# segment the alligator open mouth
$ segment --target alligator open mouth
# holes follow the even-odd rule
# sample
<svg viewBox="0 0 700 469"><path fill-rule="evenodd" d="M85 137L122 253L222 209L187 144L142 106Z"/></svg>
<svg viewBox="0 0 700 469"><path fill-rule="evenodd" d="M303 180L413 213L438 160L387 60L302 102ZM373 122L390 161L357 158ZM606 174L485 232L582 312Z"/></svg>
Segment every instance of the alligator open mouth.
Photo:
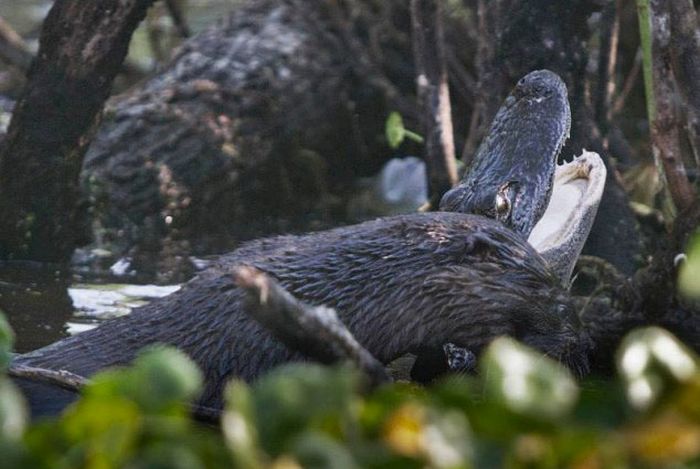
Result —
<svg viewBox="0 0 700 469"><path fill-rule="evenodd" d="M577 259L592 227L603 192L607 173L605 166L598 154L584 150L580 156L576 157L570 162L557 166L555 173L551 199L544 213L533 229L528 238L528 242L538 251L557 275L567 285Z"/></svg>

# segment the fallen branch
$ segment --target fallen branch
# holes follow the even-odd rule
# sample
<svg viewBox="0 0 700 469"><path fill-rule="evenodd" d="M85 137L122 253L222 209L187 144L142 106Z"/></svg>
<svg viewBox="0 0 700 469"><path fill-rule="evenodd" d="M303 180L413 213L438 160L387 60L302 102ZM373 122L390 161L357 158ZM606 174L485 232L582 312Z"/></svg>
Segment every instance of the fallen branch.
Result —
<svg viewBox="0 0 700 469"><path fill-rule="evenodd" d="M38 383L42 383L55 386L68 391L80 394L85 386L91 384L91 380L66 370L54 370L36 367L15 364L11 364L7 371L8 376ZM221 410L209 407L190 404L188 407L189 413L197 420L204 423L213 424L218 424L221 414Z"/></svg>
<svg viewBox="0 0 700 469"><path fill-rule="evenodd" d="M323 306L312 307L295 298L274 280L262 272L252 267L244 266L235 269L233 275L235 283L247 292L247 302L244 311L269 330L288 347L322 363L335 363L342 360L350 360L369 377L371 386L376 386L389 381L390 379L382 363L356 341L351 333L338 318L334 310Z"/></svg>
<svg viewBox="0 0 700 469"><path fill-rule="evenodd" d="M65 370L53 370L42 368L13 364L11 364L7 372L10 377L26 379L31 381L53 385L65 390L77 393L80 393L83 387L90 383L90 380L81 376Z"/></svg>

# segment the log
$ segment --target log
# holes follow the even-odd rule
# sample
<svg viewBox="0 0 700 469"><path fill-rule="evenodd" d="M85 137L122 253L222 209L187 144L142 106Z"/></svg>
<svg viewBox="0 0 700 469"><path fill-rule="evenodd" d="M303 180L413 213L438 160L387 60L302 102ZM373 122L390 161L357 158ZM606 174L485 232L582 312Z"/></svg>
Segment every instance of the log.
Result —
<svg viewBox="0 0 700 469"><path fill-rule="evenodd" d="M413 76L402 71L411 69L408 9L400 1L384 2L373 0L307 2L302 0L254 0L239 7L225 21L186 41L163 72L113 103L86 158L82 179L87 204L93 208L86 224L95 236L92 246L110 250L116 257L130 255L134 268L147 274L166 270L159 261L168 257L215 252L233 248L238 241L273 233L324 228L344 220L344 201L357 177L375 173L392 154L383 137L384 122L390 110L398 110L414 124ZM184 276L176 274L167 280L182 280Z"/></svg>

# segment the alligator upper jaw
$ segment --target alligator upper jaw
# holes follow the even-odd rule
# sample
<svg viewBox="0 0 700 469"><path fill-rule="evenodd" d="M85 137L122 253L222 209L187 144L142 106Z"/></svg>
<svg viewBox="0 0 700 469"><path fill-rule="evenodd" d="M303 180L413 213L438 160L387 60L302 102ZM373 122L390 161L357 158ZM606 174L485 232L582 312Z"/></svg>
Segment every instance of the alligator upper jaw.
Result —
<svg viewBox="0 0 700 469"><path fill-rule="evenodd" d="M557 167L554 178L553 192L549 203L542 217L537 223L528 238L529 243L541 254L554 273L558 275L564 285L568 285L577 259L592 227L602 195L606 178L606 168L598 154L584 150L581 155L570 162Z"/></svg>

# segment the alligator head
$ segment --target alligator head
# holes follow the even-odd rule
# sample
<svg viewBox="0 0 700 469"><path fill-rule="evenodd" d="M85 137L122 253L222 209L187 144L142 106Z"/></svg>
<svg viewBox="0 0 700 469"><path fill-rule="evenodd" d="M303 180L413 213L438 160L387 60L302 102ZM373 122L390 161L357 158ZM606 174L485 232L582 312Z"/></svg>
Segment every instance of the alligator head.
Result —
<svg viewBox="0 0 700 469"><path fill-rule="evenodd" d="M530 72L519 81L496 115L487 136L480 146L469 170L461 182L442 197L440 210L457 212L482 214L502 221L513 229L527 236L543 213L549 201L557 158L569 134L571 120L566 85L556 74L547 70Z"/></svg>
<svg viewBox="0 0 700 469"><path fill-rule="evenodd" d="M571 116L565 83L554 73L546 69L529 73L519 81L496 115L487 136L479 148L469 170L458 184L444 195L440 204L440 210L480 214L500 220L509 227L525 236L561 278L563 284L567 284L573 267L591 228L602 193L606 174L605 167L597 154L588 152L568 163L557 167L557 160L570 131Z"/></svg>

